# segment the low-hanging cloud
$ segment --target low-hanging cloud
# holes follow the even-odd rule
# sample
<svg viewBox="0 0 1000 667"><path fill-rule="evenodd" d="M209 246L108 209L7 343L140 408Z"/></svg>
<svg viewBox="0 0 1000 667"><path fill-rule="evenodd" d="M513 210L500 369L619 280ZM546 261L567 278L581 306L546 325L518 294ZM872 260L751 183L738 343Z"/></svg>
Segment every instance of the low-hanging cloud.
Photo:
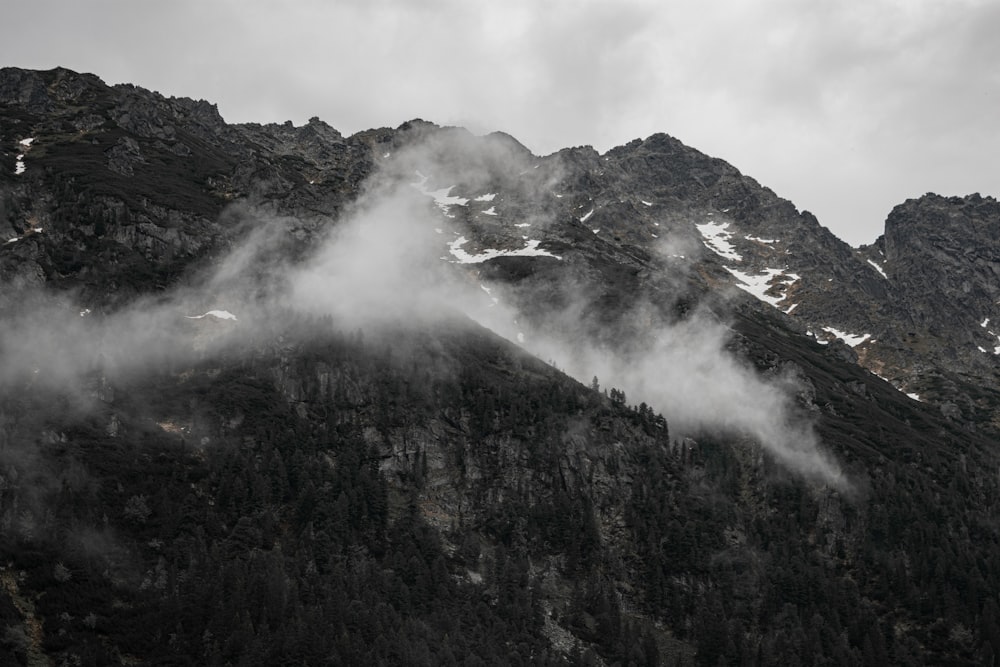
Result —
<svg viewBox="0 0 1000 667"><path fill-rule="evenodd" d="M317 232L307 250L291 259L285 250L294 221L247 209L240 214L251 221L244 241L202 275L164 295L142 298L113 314L90 314L70 299L43 294L0 323L0 388L30 385L83 391L84 377L96 370L121 376L236 351L255 329L286 312L329 317L340 330L437 322L464 314L586 382L596 374L604 384L624 389L633 403L644 402L666 416L674 433L717 433L752 437L786 467L807 478L844 490L850 487L834 459L823 450L810 422L797 410L788 383L765 379L726 349L730 331L705 309L676 322L666 322L651 310L638 307L623 317L639 326L622 327L622 337L595 339L583 292L557 313L521 312L537 294L483 283L476 265L455 264L447 246L470 224L460 216L447 217L415 183L417 169L430 178L460 174L466 196L497 188L512 173L519 174L532 163L524 153L501 139L491 154L463 171L448 147L433 142L411 146L369 181L346 215ZM546 190L555 170L538 176L540 182L530 185L521 184L522 193ZM237 321L191 318L219 308L233 313ZM470 137L457 134L464 154L474 153Z"/></svg>
<svg viewBox="0 0 1000 667"><path fill-rule="evenodd" d="M596 344L593 340L577 336L571 341L551 333L541 333L529 339L528 347L544 358L551 360L581 381L597 376L604 385L618 387L634 403L645 402L666 417L675 436L709 434L751 438L785 467L806 478L847 492L851 486L836 460L824 450L811 422L795 403L794 396L801 387L790 377L765 378L726 348L733 333L709 311L700 309L680 322L667 323L657 320L648 308L637 308L634 316L648 321L641 340L622 341L619 345ZM560 330L568 325L584 331L587 326L571 317L559 325Z"/></svg>
<svg viewBox="0 0 1000 667"><path fill-rule="evenodd" d="M299 266L292 267L288 274L290 304L296 309L315 314L333 316L336 321L354 325L428 317L446 307L448 292L439 255L446 249L431 225L433 214L418 193L404 184L361 202L349 220L332 228L315 253Z"/></svg>

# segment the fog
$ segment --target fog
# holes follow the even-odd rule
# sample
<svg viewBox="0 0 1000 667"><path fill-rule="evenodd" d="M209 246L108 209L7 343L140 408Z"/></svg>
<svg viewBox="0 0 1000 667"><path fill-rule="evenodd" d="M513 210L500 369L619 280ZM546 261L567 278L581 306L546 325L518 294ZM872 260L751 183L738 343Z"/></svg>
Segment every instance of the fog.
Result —
<svg viewBox="0 0 1000 667"><path fill-rule="evenodd" d="M598 346L578 338L571 342L554 336L543 336L529 340L527 347L544 359L550 359L583 383L596 376L604 386L622 389L631 404L646 403L666 417L674 438L704 434L753 439L786 468L808 479L846 491L852 488L835 459L823 449L813 426L804 410L795 404L795 396L803 388L797 379L789 375L763 376L729 351L727 344L734 334L713 312L699 309L681 321L673 323L651 322L642 342L632 341L621 347ZM648 321L650 308L633 316Z"/></svg>
<svg viewBox="0 0 1000 667"><path fill-rule="evenodd" d="M790 378L764 378L726 348L731 333L720 315L700 307L680 321L667 322L639 302L625 317L642 329L610 345L582 315L587 306L586 290L570 285L563 291L580 295L540 321L519 311L535 298L530 292L482 282L479 263L459 264L447 245L461 235L485 238L515 250L527 247L517 224L531 223L528 233L539 239L554 219L545 204L561 176L557 162L536 170L537 159L502 134L481 139L458 130L433 134L389 157L340 219L327 221L304 255L291 260L287 251L293 220L238 205L227 214L245 218L247 231L242 241L209 269L166 294L139 299L113 314L89 313L70 296L57 297L43 291L21 293L18 304L0 323L0 389L35 386L73 393L86 403L85 377L96 370L118 378L236 351L261 328L288 314L329 317L338 329L414 326L466 315L587 384L596 375L604 385L624 389L630 403L644 402L666 416L673 434L709 434L752 438L788 469L808 479L844 490L849 486L836 461L823 450L811 424L793 400L798 388ZM472 210L470 201L496 193L503 215L494 218ZM465 203L437 204L427 192L446 192L451 185ZM691 252L683 237L664 229L669 252ZM215 309L229 311L236 320L189 319Z"/></svg>

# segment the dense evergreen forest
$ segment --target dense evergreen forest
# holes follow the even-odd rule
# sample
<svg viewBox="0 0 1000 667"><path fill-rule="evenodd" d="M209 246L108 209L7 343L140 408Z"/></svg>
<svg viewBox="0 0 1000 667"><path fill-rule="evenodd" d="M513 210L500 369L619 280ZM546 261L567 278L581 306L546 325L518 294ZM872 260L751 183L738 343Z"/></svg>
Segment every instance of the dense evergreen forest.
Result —
<svg viewBox="0 0 1000 667"><path fill-rule="evenodd" d="M997 600L1000 555L994 529L963 509L971 498L996 503L976 476L927 487L903 465L882 460L883 472L867 496L849 500L786 475L754 446L706 438L672 443L665 421L645 406L629 406L624 391L585 387L470 324L456 329L374 336L361 331L298 338L286 331L282 345L133 379L92 376L93 401L31 389L6 396L2 433L2 657L4 664L35 664L42 654L65 664L115 664L136 659L149 664L537 665L560 664L679 665L836 665L933 664L989 664L1000 640ZM448 500L449 485L463 493Z"/></svg>
<svg viewBox="0 0 1000 667"><path fill-rule="evenodd" d="M425 485L427 458L414 450L391 489L379 471L380 456L363 431L374 428L376 441L407 425L422 425L439 413L469 442L494 432L521 433L534 466L553 466L566 415L592 412L594 420L616 408L535 363L538 378L510 378L506 386L490 386L469 367L457 377L437 378L394 361L385 348L373 349L358 336L335 336L300 351L297 371L307 372L318 363L337 375L336 383L302 401L308 411L300 415L265 378L267 359L167 373L119 387L96 411L78 412L75 398L31 392L7 397L3 435L4 663L29 664L39 651L72 664L107 664L137 656L159 664L563 664L542 633L542 607L528 575L533 552L572 552L567 568L580 573L597 567L594 520L582 501L563 492L552 506L531 505L525 497L513 497L485 518L484 539L472 532L448 548L419 515L419 490ZM602 650L627 654L640 630L612 614L607 590L580 589L577 614L600 605L602 629L613 619L615 634L602 639ZM639 654L655 665L656 646L648 637ZM29 441L28 433L41 433L44 441Z"/></svg>

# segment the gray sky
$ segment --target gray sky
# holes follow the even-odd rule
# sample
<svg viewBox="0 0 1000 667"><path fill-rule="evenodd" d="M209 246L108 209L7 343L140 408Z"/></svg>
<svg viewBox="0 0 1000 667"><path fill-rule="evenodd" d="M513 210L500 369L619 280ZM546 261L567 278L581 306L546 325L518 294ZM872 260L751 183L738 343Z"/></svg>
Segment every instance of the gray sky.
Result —
<svg viewBox="0 0 1000 667"><path fill-rule="evenodd" d="M129 82L167 94L215 101L227 122L303 122L316 115L346 134L420 117L441 124L464 125L474 132L507 131L539 155L568 146L589 144L600 150L663 131L706 153L724 159L816 217L852 245L874 241L893 205L924 193L1000 195L1000 3L995 0L579 0L339 0L173 0L164 3L135 0L1 0L5 27L0 42L0 65L44 69L59 65L96 74L109 83Z"/></svg>

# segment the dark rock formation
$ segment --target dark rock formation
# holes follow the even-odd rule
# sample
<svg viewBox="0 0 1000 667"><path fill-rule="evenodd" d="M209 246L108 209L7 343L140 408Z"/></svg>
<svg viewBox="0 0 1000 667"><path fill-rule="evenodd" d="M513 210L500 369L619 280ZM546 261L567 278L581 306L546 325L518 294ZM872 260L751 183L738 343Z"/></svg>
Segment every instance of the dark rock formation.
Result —
<svg viewBox="0 0 1000 667"><path fill-rule="evenodd" d="M930 194L908 201L894 208L886 220L885 233L876 243L884 250L897 296L898 316L906 317L917 328L939 331L943 334L957 333L955 325L961 323L967 334L975 333L974 324L1000 316L996 305L1000 297L1000 202L976 194L961 198ZM964 343L970 336L962 336Z"/></svg>

